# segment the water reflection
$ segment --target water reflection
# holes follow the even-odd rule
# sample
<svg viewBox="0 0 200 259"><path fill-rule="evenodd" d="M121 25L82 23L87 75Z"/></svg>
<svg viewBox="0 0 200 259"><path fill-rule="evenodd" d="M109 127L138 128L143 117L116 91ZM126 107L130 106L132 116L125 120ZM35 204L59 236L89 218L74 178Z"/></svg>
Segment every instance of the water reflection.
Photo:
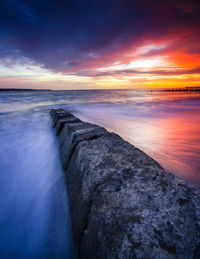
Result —
<svg viewBox="0 0 200 259"><path fill-rule="evenodd" d="M113 104L98 105L95 107L89 104L84 106L76 107L73 111L83 119L94 123L98 123L105 127L109 130L120 134L122 137L147 153L159 162L165 169L178 175L182 178L186 179L195 184L200 186L200 164L199 160L200 154L200 99L197 95L192 99L190 95L182 97L182 94L178 100L177 96L168 96L174 93L167 93L165 97L151 99L151 102L136 103L118 104L119 105Z"/></svg>

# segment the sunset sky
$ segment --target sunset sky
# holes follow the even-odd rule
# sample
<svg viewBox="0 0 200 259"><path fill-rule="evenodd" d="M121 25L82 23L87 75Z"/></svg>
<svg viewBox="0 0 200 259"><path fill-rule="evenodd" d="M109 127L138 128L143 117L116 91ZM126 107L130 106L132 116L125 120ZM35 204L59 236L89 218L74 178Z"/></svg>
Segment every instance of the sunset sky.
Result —
<svg viewBox="0 0 200 259"><path fill-rule="evenodd" d="M84 89L170 87L200 86L200 1L176 0L75 0L68 1L38 0L2 0L0 10L0 88L28 88L51 89Z"/></svg>

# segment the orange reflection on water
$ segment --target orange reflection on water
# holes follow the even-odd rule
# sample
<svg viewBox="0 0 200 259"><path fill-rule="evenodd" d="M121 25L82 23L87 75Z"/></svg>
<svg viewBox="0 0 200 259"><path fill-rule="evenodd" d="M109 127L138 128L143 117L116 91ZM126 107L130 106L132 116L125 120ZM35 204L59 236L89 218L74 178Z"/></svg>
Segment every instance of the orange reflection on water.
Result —
<svg viewBox="0 0 200 259"><path fill-rule="evenodd" d="M141 149L147 153L159 162L165 168L169 171L173 172L181 177L189 180L196 184L200 184L200 164L199 160L200 150L200 139L199 135L200 127L200 119L197 121L196 115L192 113L188 114L187 112L185 118L177 116L173 117L151 119L143 121L139 121L127 122L126 128L127 129L119 132L122 136L133 144Z"/></svg>
<svg viewBox="0 0 200 259"><path fill-rule="evenodd" d="M170 92L148 93L135 93L128 91L125 93L118 92L118 104L113 104L117 100L117 96L111 97L112 104L100 104L96 107L89 107L77 113L82 119L99 124L105 127L110 131L117 132L120 136L145 152L160 163L166 170L178 175L182 178L187 179L196 185L200 185L200 101L200 95L196 93L175 93Z"/></svg>

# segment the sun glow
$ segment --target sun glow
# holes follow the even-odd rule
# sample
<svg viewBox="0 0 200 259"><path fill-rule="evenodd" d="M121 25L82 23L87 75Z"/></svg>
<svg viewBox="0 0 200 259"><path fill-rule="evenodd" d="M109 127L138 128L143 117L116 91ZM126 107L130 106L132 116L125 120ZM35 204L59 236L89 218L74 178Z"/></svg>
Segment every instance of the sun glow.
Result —
<svg viewBox="0 0 200 259"><path fill-rule="evenodd" d="M200 64L200 60L198 55L191 55L190 61L187 62L188 55L180 52L172 53L168 50L169 42L164 43L158 44L154 43L137 47L135 50L131 49L123 54L119 54L113 63L99 66L98 65L91 68L76 68L72 71L58 72L48 68L40 64L35 63L29 59L23 58L18 62L13 62L10 60L0 64L1 78L0 87L6 87L29 88L27 87L50 89L77 89L110 88L126 88L167 87L174 88L172 87L200 86L200 74L198 73ZM95 60L99 60L99 56L95 56Z"/></svg>

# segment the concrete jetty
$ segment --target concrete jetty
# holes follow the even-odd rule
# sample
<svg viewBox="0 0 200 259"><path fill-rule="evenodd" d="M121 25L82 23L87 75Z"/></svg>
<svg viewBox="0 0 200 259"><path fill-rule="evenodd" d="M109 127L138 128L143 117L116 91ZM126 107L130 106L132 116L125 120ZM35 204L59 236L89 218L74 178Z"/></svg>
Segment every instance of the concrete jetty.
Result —
<svg viewBox="0 0 200 259"><path fill-rule="evenodd" d="M52 109L51 114L56 133L60 144L60 153L66 181L69 199L73 233L75 241L79 250L79 258L100 259L106 258L113 259L125 259L129 258L146 259L200 259L200 197L197 189L188 183L165 171L156 161L140 150L124 140L117 134L109 132L103 127L82 121L63 109Z"/></svg>

